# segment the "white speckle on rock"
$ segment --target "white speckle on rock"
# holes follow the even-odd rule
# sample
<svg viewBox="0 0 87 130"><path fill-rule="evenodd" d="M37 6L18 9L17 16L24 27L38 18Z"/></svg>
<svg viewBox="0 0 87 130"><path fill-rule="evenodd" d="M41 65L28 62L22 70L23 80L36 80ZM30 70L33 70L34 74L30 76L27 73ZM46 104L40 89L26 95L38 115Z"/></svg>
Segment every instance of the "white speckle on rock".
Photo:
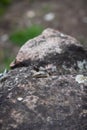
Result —
<svg viewBox="0 0 87 130"><path fill-rule="evenodd" d="M23 76L26 78L29 76L27 75Z"/></svg>
<svg viewBox="0 0 87 130"><path fill-rule="evenodd" d="M80 74L76 76L75 79L78 83L87 83L87 76L81 75Z"/></svg>
<svg viewBox="0 0 87 130"><path fill-rule="evenodd" d="M60 33L61 38L66 38L66 34L65 36L63 33Z"/></svg>
<svg viewBox="0 0 87 130"><path fill-rule="evenodd" d="M51 122L50 123L52 122L52 118L48 116L47 118L47 122Z"/></svg>
<svg viewBox="0 0 87 130"><path fill-rule="evenodd" d="M17 82L18 78L18 77L16 77L15 79Z"/></svg>
<svg viewBox="0 0 87 130"><path fill-rule="evenodd" d="M52 64L48 64L46 67L46 70L51 70L52 72L56 72L57 71L57 67L56 66Z"/></svg>
<svg viewBox="0 0 87 130"><path fill-rule="evenodd" d="M22 101L24 99L22 97L18 97L17 99L18 101Z"/></svg>
<svg viewBox="0 0 87 130"><path fill-rule="evenodd" d="M81 72L83 69L87 69L87 61L85 60L81 61L77 61L77 65Z"/></svg>

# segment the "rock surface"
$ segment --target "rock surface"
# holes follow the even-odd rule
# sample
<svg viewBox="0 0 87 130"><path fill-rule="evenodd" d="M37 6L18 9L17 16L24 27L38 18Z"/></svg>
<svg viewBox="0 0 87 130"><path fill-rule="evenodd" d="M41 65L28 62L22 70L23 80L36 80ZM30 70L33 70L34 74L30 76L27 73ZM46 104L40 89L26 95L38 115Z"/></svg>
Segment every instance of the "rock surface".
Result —
<svg viewBox="0 0 87 130"><path fill-rule="evenodd" d="M27 42L19 51L17 56L15 60L11 65L12 68L16 68L11 70L3 76L0 80L0 130L86 130L87 128L87 71L87 52L77 40L67 35L61 33L52 29L46 29L41 35ZM83 75L82 77L81 79L81 75ZM81 80L82 82L78 81Z"/></svg>
<svg viewBox="0 0 87 130"><path fill-rule="evenodd" d="M31 40L27 41L24 45L25 46L22 46L18 53L17 57L16 57L15 61L12 62L10 66L12 67L10 68L15 68L17 65L17 67L20 66L27 66L31 64L34 64L34 66L36 62L36 65L39 61L39 65L40 64L44 62L44 64L46 64L54 62L54 55L55 57L56 58L58 63L56 64L64 64L59 62L66 62L64 61L66 60L62 60L62 58L66 59L67 64L72 61L73 63L77 61L74 60L78 60L80 61L86 58L85 52L82 47L76 39L69 36L65 35L64 34L52 29L47 29L45 30L44 30L42 34L39 36ZM63 61L60 61L60 57L61 59L61 60ZM78 57L76 56L77 54L78 56ZM80 56L79 54L80 52ZM72 59L71 58L72 56ZM55 61L56 63L56 60Z"/></svg>

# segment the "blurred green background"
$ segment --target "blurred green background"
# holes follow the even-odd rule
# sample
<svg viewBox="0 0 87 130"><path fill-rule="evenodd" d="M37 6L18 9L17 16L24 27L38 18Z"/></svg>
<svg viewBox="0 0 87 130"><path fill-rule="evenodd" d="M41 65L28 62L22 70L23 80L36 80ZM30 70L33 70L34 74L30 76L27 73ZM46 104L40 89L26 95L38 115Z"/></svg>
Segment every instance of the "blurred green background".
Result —
<svg viewBox="0 0 87 130"><path fill-rule="evenodd" d="M75 0L74 2L71 0L63 0L65 1L57 0L11 0L0 0L0 72L4 72L2 71L6 68L9 69L9 65L13 59L14 59L17 54L17 53L20 48L26 41L35 37L39 35L44 29L49 27L52 28L56 29L70 35L75 37L76 38L86 47L87 47L87 0Z"/></svg>

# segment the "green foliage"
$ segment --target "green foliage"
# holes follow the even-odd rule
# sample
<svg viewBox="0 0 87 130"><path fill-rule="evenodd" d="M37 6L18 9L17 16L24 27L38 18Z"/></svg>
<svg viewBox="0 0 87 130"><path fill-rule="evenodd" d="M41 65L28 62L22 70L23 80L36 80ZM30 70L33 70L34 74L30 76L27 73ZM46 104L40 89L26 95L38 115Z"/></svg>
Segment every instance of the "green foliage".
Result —
<svg viewBox="0 0 87 130"><path fill-rule="evenodd" d="M10 64L13 60L15 58L11 57L5 56L1 62L0 67L0 73L4 71L5 67L8 71L10 68L9 66Z"/></svg>
<svg viewBox="0 0 87 130"><path fill-rule="evenodd" d="M10 4L11 2L11 0L0 0L0 6L6 6Z"/></svg>
<svg viewBox="0 0 87 130"><path fill-rule="evenodd" d="M5 12L5 8L0 8L0 15L1 15Z"/></svg>
<svg viewBox="0 0 87 130"><path fill-rule="evenodd" d="M5 12L6 8L11 2L11 0L0 0L0 15L1 15Z"/></svg>
<svg viewBox="0 0 87 130"><path fill-rule="evenodd" d="M11 42L14 43L19 46L23 45L26 41L35 37L39 35L43 30L44 29L40 26L34 25L28 28L17 31L11 34L10 37Z"/></svg>
<svg viewBox="0 0 87 130"><path fill-rule="evenodd" d="M9 66L13 59L13 58L8 57L3 60L3 61L5 68L9 69Z"/></svg>
<svg viewBox="0 0 87 130"><path fill-rule="evenodd" d="M11 54L10 55L10 47L9 49L5 48L4 49L0 49L0 73L4 71L5 68L9 69L9 66L11 62L12 62L14 58L13 54ZM11 52L12 53L12 50Z"/></svg>

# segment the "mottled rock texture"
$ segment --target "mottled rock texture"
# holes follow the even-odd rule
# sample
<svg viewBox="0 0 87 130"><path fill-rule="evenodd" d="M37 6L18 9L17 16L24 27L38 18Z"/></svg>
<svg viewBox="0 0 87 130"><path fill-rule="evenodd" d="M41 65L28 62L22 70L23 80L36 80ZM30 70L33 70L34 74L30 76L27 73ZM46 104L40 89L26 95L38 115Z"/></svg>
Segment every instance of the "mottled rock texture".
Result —
<svg viewBox="0 0 87 130"><path fill-rule="evenodd" d="M17 56L15 60L15 61L12 62L11 67L12 68L14 68L20 66L27 66L33 64L42 64L43 66L43 62L45 64L51 63L60 65L66 62L67 66L69 63L71 66L71 61L73 65L76 59L80 61L86 58L85 52L82 47L76 39L59 32L51 29L45 29L42 34L39 36L33 39L28 41L24 44L19 51ZM79 56L76 56L77 55Z"/></svg>
<svg viewBox="0 0 87 130"><path fill-rule="evenodd" d="M67 35L63 34L58 31L51 29L46 29L41 35L25 43L19 51L17 56L11 64L11 68L14 68L5 75L0 80L0 130L86 130L87 128L87 80L83 83L78 83L76 80L76 76L80 74L87 76L87 52L77 40Z"/></svg>

